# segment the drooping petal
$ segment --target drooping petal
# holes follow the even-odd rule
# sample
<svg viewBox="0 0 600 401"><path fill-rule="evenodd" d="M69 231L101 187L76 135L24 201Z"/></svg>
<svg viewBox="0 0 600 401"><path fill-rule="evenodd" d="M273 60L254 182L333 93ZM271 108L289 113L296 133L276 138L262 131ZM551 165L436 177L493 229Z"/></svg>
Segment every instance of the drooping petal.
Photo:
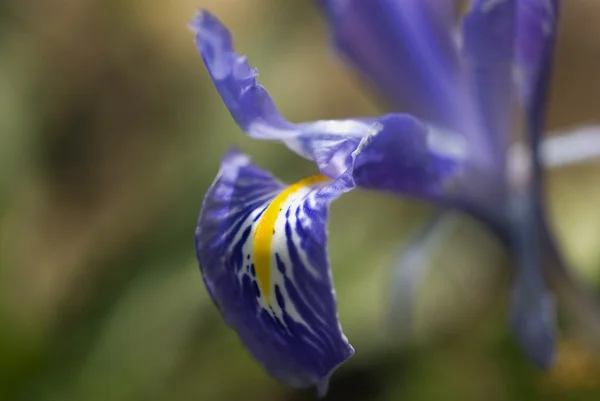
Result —
<svg viewBox="0 0 600 401"><path fill-rule="evenodd" d="M534 204L532 200L538 202L537 198L526 195L522 198L513 198L511 206L510 237L510 245L514 260L517 267L511 294L511 324L519 342L527 356L542 368L549 368L554 360L556 337L556 308L553 294L548 290L542 275L542 267L547 259L544 253L549 251L546 247L544 225L539 204Z"/></svg>
<svg viewBox="0 0 600 401"><path fill-rule="evenodd" d="M514 250L519 252L518 256L522 268L518 270L514 289L512 294L513 310L513 326L528 355L542 366L548 367L554 360L556 336L556 323L555 298L557 298L567 322L576 327L596 352L600 352L600 300L592 287L582 282L569 271L568 266L557 245L548 222L539 213L537 219L535 213L523 211L520 218L517 212L514 217L519 223L513 225L513 230L520 230L521 239L513 240L513 246L519 246ZM543 268L543 279L539 273L538 262ZM546 290L546 280L552 291Z"/></svg>
<svg viewBox="0 0 600 401"><path fill-rule="evenodd" d="M461 74L454 37L456 12L454 0L317 0L328 20L336 47L343 56L352 63L390 99L402 110L417 117L454 130L461 130L465 115L462 100L464 96L461 86Z"/></svg>
<svg viewBox="0 0 600 401"><path fill-rule="evenodd" d="M361 147L356 163L355 176L356 184L370 188L386 190L443 201L445 185L450 175L457 173L464 164L467 157L464 140L460 135L452 134L403 114L390 114L375 118L318 121L298 124L290 123L280 115L265 89L256 80L257 73L249 65L244 57L240 57L233 49L230 34L216 18L207 12L200 12L191 25L196 33L196 42L209 72L219 92L237 123L250 137L281 141L296 153L315 162L322 173L334 179L345 173L351 166L354 152Z"/></svg>
<svg viewBox="0 0 600 401"><path fill-rule="evenodd" d="M316 386L321 393L325 391L329 377L336 368L354 353L343 333L337 316L335 296L326 248L326 227L329 203L342 193L353 188L352 180L343 176L333 182L323 175L314 176L287 187L251 162L248 157L236 151L231 151L224 157L218 176L205 197L196 232L197 254L204 281L209 292L227 324L233 328L249 351L274 378L295 388Z"/></svg>

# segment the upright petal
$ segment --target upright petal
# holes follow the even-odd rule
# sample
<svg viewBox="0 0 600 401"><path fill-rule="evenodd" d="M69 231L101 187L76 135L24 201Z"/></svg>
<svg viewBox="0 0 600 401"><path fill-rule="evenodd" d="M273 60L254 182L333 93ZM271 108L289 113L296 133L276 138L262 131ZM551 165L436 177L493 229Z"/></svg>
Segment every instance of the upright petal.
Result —
<svg viewBox="0 0 600 401"><path fill-rule="evenodd" d="M206 11L200 11L192 22L191 27L195 33L196 44L203 59L209 73L222 98L238 125L251 136L258 138L269 139L283 137L294 137L297 133L296 127L281 117L264 87L255 81L259 73L248 64L246 57L238 55L233 49L233 44L231 34L216 17Z"/></svg>
<svg viewBox="0 0 600 401"><path fill-rule="evenodd" d="M533 168L538 169L537 145L543 129L547 91L551 70L558 15L558 0L474 0L473 8L466 18L463 26L464 46L466 62L470 69L474 80L473 88L481 116L481 128L489 134L489 147L497 149L496 159L503 162L508 145L521 141L531 141L534 160ZM518 106L524 110L525 121L520 121L514 117Z"/></svg>
<svg viewBox="0 0 600 401"><path fill-rule="evenodd" d="M484 168L491 174L495 174L498 181L504 181L506 151L510 142L510 135L513 128L515 107L513 92L514 45L516 34L516 0L501 1L487 0L475 0L472 8L463 21L462 42L465 65L470 77L470 89L475 101L474 108L479 118L471 128L486 134L474 137L478 142L475 148L481 152L477 164Z"/></svg>
<svg viewBox="0 0 600 401"><path fill-rule="evenodd" d="M308 178L290 186L286 186L250 162L249 157L232 150L224 158L218 176L205 197L196 232L197 254L206 287L227 324L235 330L248 350L275 379L296 388L316 386L322 394L326 389L328 378L337 367L351 356L354 352L343 333L337 317L336 302L326 248L326 226L329 203L342 193L353 188L352 181L342 177L333 182L325 176L319 175Z"/></svg>
<svg viewBox="0 0 600 401"><path fill-rule="evenodd" d="M518 4L517 35L516 42L517 75L518 87L529 121L528 128L533 141L537 144L544 128L546 100L552 65L558 22L559 0L521 0Z"/></svg>
<svg viewBox="0 0 600 401"><path fill-rule="evenodd" d="M296 153L315 162L322 173L334 179L345 173L351 166L356 152L356 168L352 171L357 185L443 201L442 197L446 194L446 183L452 175L456 180L467 156L463 138L422 122L410 116L401 114L390 114L375 118L318 121L298 124L290 123L281 116L265 89L256 80L257 73L248 64L245 58L238 55L233 49L230 34L215 17L206 12L200 12L192 24L196 34L196 42L209 72L219 92L237 123L250 137L281 141Z"/></svg>
<svg viewBox="0 0 600 401"><path fill-rule="evenodd" d="M455 1L449 0L316 0L324 11L331 27L336 48L351 62L391 100L402 110L428 121L459 131L465 116L462 99L464 94L461 90L461 76L454 39L455 19Z"/></svg>

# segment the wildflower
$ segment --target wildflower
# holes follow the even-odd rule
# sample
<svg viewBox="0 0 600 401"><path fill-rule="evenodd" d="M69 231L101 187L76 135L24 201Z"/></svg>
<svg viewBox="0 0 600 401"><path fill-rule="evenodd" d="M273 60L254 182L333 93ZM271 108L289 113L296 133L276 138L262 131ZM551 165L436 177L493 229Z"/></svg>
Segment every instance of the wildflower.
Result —
<svg viewBox="0 0 600 401"><path fill-rule="evenodd" d="M224 156L217 177L205 197L196 232L197 254L206 287L227 324L236 331L247 348L273 377L295 388L315 386L324 394L330 374L355 352L343 333L337 315L335 295L326 250L326 224L329 204L342 194L358 187L409 196L470 213L488 225L511 249L517 269L511 300L511 323L526 354L544 367L552 362L555 339L555 301L542 276L542 266L549 264L566 273L545 218L541 196L540 142L558 13L558 0L477 0L457 27L453 12L454 2L438 0L322 0L318 3L328 17L337 50L406 114L392 113L381 116L293 124L282 117L264 88L256 82L257 72L234 50L230 33L213 15L202 10L192 23L197 45L212 80L235 121L251 138L280 141L295 153L316 163L319 173L287 186L251 162L249 157L233 149Z"/></svg>

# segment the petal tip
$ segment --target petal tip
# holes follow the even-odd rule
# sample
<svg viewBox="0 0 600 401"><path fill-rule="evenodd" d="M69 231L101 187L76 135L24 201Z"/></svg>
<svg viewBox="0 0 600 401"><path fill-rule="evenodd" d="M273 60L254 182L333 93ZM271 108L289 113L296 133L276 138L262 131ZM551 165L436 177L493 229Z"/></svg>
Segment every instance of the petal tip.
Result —
<svg viewBox="0 0 600 401"><path fill-rule="evenodd" d="M251 158L247 154L243 153L236 147L230 147L222 158L221 165L227 164L228 165L243 166L247 165L251 162Z"/></svg>
<svg viewBox="0 0 600 401"><path fill-rule="evenodd" d="M195 43L212 77L219 80L223 79L230 75L235 63L236 56L233 50L232 36L229 31L218 18L206 10L201 9L196 14L189 26L192 31L195 35Z"/></svg>
<svg viewBox="0 0 600 401"><path fill-rule="evenodd" d="M346 348L347 353L346 357L340 362L336 365L332 367L329 371L320 381L315 384L315 387L317 391L317 399L322 399L328 394L330 380L333 374L345 363L354 355L355 351L353 347L347 340L344 336L346 342L347 350Z"/></svg>
<svg viewBox="0 0 600 401"><path fill-rule="evenodd" d="M551 294L545 293L537 304L524 304L521 300L513 310L512 322L511 323L514 331L521 346L527 357L542 369L547 369L552 366L555 358L556 333L555 314L555 304L554 299Z"/></svg>
<svg viewBox="0 0 600 401"><path fill-rule="evenodd" d="M211 32L215 33L228 35L228 32L224 25L219 21L217 17L208 11L204 9L199 9L189 25L189 28L201 39L206 39Z"/></svg>
<svg viewBox="0 0 600 401"><path fill-rule="evenodd" d="M208 11L200 9L190 24L190 28L195 35L196 46L215 85L225 103L238 123L245 127L249 119L254 118L253 113L261 113L265 106L261 102L261 96L267 96L256 81L258 74L257 70L249 65L247 57L236 53L233 46L233 39L231 33L219 19Z"/></svg>

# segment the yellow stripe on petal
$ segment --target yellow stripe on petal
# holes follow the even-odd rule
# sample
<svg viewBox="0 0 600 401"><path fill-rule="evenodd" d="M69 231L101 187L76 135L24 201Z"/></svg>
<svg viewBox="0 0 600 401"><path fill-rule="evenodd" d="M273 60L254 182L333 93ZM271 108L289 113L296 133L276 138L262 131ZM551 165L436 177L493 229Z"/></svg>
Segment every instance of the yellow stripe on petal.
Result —
<svg viewBox="0 0 600 401"><path fill-rule="evenodd" d="M275 225L278 217L286 200L300 190L315 184L331 180L326 176L318 174L301 180L289 186L276 197L269 205L260 218L254 234L253 247L253 252L256 275L261 292L268 303L270 298L271 284L272 243L275 230Z"/></svg>

